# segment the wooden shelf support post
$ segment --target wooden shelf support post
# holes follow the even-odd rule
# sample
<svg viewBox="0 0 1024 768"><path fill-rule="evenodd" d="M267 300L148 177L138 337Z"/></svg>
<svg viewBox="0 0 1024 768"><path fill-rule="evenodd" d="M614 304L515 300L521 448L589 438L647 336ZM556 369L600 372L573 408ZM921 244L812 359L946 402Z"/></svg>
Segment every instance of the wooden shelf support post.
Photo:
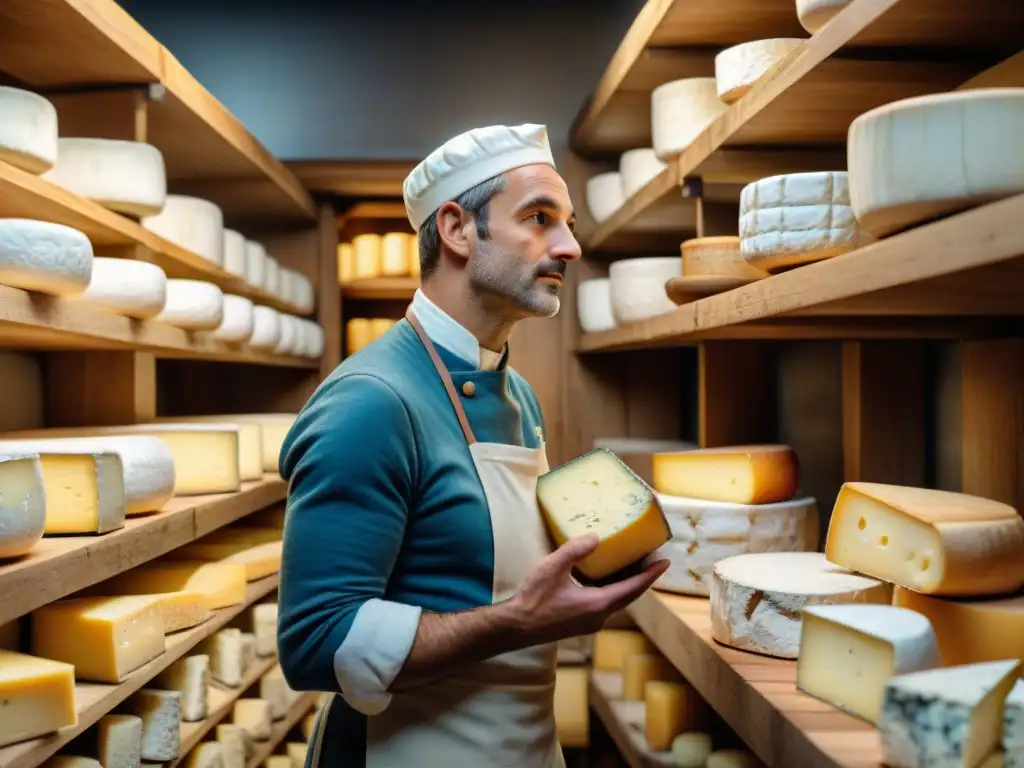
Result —
<svg viewBox="0 0 1024 768"><path fill-rule="evenodd" d="M775 410L775 372L772 345L759 342L729 342L703 342L699 348L698 374L699 378L698 408L699 412L698 425L699 443L701 448L774 441L776 437Z"/></svg>

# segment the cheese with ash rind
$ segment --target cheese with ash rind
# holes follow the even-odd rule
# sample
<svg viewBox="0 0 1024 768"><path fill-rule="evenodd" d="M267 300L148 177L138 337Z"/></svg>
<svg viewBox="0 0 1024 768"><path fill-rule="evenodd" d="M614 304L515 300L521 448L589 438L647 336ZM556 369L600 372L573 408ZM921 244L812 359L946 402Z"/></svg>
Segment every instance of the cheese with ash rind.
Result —
<svg viewBox="0 0 1024 768"><path fill-rule="evenodd" d="M922 96L889 103L860 115L850 126L848 137L848 161L852 210L863 228L880 237L991 201L1024 192L1024 158L1020 150L1019 137L1024 134L1024 88L987 88Z"/></svg>
<svg viewBox="0 0 1024 768"><path fill-rule="evenodd" d="M669 527L659 502L652 490L608 449L595 449L574 460L553 469L539 478L537 485L537 498L541 513L557 547L570 539L587 534L596 534L600 539L597 549L576 563L575 567L587 579L600 580L644 559L670 538Z"/></svg>
<svg viewBox="0 0 1024 768"><path fill-rule="evenodd" d="M667 295L665 284L672 278L682 276L681 258L673 257L641 257L620 259L609 266L610 294L613 317L618 325L639 321L675 311L678 307Z"/></svg>
<svg viewBox="0 0 1024 768"><path fill-rule="evenodd" d="M144 761L165 762L175 759L178 755L180 747L181 694L177 691L142 689L129 699L128 708L143 721L141 756Z"/></svg>
<svg viewBox="0 0 1024 768"><path fill-rule="evenodd" d="M246 273L246 239L242 234L234 230L226 228L223 231L223 248L222 265L226 271L243 278Z"/></svg>
<svg viewBox="0 0 1024 768"><path fill-rule="evenodd" d="M580 281L577 288L577 310L581 328L586 333L595 333L613 329L616 324L612 309L611 296L611 284L609 278L597 278Z"/></svg>
<svg viewBox="0 0 1024 768"><path fill-rule="evenodd" d="M722 50L715 58L715 75L717 94L724 103L731 104L739 100L756 84L770 75L783 60L804 43L803 39L789 38L775 38L747 42Z"/></svg>
<svg viewBox="0 0 1024 768"><path fill-rule="evenodd" d="M1024 681L1017 680L1012 687L1004 702L1001 745L1006 755L1006 768L1024 765Z"/></svg>
<svg viewBox="0 0 1024 768"><path fill-rule="evenodd" d="M254 303L248 298L227 293L223 297L223 314L221 323L211 334L216 340L232 343L242 343L248 341L254 331Z"/></svg>
<svg viewBox="0 0 1024 768"><path fill-rule="evenodd" d="M57 161L58 131L57 113L53 104L46 98L27 90L6 86L0 86L0 160L33 174L42 174L51 168Z"/></svg>
<svg viewBox="0 0 1024 768"><path fill-rule="evenodd" d="M155 317L163 310L166 300L168 278L161 268L151 263L129 259L94 257L89 285L83 293L73 296L73 300L87 303L92 306L113 313L139 319L147 319Z"/></svg>
<svg viewBox="0 0 1024 768"><path fill-rule="evenodd" d="M653 148L639 148L626 151L620 156L619 171L621 178L621 185L624 198L629 199L666 168L667 164L658 158Z"/></svg>
<svg viewBox="0 0 1024 768"><path fill-rule="evenodd" d="M210 681L210 657L204 654L194 654L179 660L154 679L154 686L161 689L177 691L181 694L180 702L183 721L196 722L207 717L209 704L208 693Z"/></svg>
<svg viewBox="0 0 1024 768"><path fill-rule="evenodd" d="M135 217L155 216L164 208L167 195L166 175L163 154L154 146L144 142L97 138L62 138L58 142L57 163L42 176L48 181L98 203L106 208Z"/></svg>
<svg viewBox="0 0 1024 768"><path fill-rule="evenodd" d="M4 717L0 718L0 747L53 733L64 727L78 725L78 719L75 700L75 679L74 668L71 664L0 649L0 700L3 704Z"/></svg>
<svg viewBox="0 0 1024 768"><path fill-rule="evenodd" d="M82 232L64 225L41 221L12 218L0 218L0 284L58 296L78 295L86 290L90 282L93 258L93 250L90 241Z"/></svg>
<svg viewBox="0 0 1024 768"><path fill-rule="evenodd" d="M933 630L926 617L907 609L889 605L863 604L807 605L803 610L799 658L797 664L797 686L799 690L873 724L878 724L887 682L894 676L939 667L941 662Z"/></svg>
<svg viewBox="0 0 1024 768"><path fill-rule="evenodd" d="M248 342L251 348L265 352L272 352L280 342L282 331L282 314L270 307L256 305L253 309L253 330Z"/></svg>
<svg viewBox="0 0 1024 768"><path fill-rule="evenodd" d="M715 77L699 77L672 81L656 87L651 94L651 107L653 147L658 158L665 161L686 149L709 125L726 112L728 108L718 97Z"/></svg>
<svg viewBox="0 0 1024 768"><path fill-rule="evenodd" d="M892 599L891 585L852 572L830 563L818 552L771 552L736 556L718 562L712 569L710 599L711 635L719 643L743 650L781 658L795 659L799 656L802 611L806 606L820 604L869 603L889 605Z"/></svg>
<svg viewBox="0 0 1024 768"><path fill-rule="evenodd" d="M851 0L796 0L796 7L798 19L802 27L810 34L814 34L837 14L850 4Z"/></svg>
<svg viewBox="0 0 1024 768"><path fill-rule="evenodd" d="M829 560L844 567L927 594L976 597L1016 592L1024 584L1024 522L1013 507L996 501L954 492L874 483L849 482L842 485L831 517L825 550Z"/></svg>
<svg viewBox="0 0 1024 768"><path fill-rule="evenodd" d="M891 678L887 684L878 724L884 764L893 768L916 768L923 765L976 766L998 749L1003 725L1004 702L1014 683L1020 676L1021 662L1014 659L915 672Z"/></svg>
<svg viewBox="0 0 1024 768"><path fill-rule="evenodd" d="M0 560L20 557L30 552L43 536L46 517L46 505L45 486L41 462L37 454L18 455L9 453L0 444Z"/></svg>
<svg viewBox="0 0 1024 768"><path fill-rule="evenodd" d="M173 194L167 195L165 205L159 214L141 219L142 226L169 241L194 253L212 263L222 266L224 256L223 213L217 205L209 201L193 197Z"/></svg>
<svg viewBox="0 0 1024 768"><path fill-rule="evenodd" d="M142 719L134 715L112 714L101 718L97 725L97 755L103 768L138 768L141 759Z"/></svg>
<svg viewBox="0 0 1024 768"><path fill-rule="evenodd" d="M654 487L661 494L741 504L769 504L791 499L799 485L799 461L793 449L784 445L744 445L675 452L656 453L652 460Z"/></svg>
<svg viewBox="0 0 1024 768"><path fill-rule="evenodd" d="M167 283L165 304L163 309L153 320L189 330L216 330L221 324L224 318L224 293L217 285L205 281L186 279L169 279Z"/></svg>
<svg viewBox="0 0 1024 768"><path fill-rule="evenodd" d="M588 209L595 222L600 223L612 216L622 205L625 200L620 171L601 173L588 179L586 186L586 198Z"/></svg>

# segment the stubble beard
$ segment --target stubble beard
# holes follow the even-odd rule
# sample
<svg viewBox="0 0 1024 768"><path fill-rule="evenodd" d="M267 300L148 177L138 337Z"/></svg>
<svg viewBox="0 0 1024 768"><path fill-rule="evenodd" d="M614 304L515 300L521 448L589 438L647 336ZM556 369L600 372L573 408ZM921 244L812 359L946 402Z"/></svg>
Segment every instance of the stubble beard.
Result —
<svg viewBox="0 0 1024 768"><path fill-rule="evenodd" d="M523 316L551 317L557 314L560 308L559 285L540 280L539 275L544 273L544 267L551 269L551 264L532 264L514 255L501 253L488 241L478 241L470 273L470 282L475 291L504 299Z"/></svg>

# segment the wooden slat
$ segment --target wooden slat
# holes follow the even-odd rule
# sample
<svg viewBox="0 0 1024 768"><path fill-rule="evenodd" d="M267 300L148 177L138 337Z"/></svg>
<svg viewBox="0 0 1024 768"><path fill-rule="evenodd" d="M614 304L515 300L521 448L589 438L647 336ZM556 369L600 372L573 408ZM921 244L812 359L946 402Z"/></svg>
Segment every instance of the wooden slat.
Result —
<svg viewBox="0 0 1024 768"><path fill-rule="evenodd" d="M284 719L274 723L271 738L262 742L256 742L254 750L247 762L247 768L259 768L264 762L284 741L289 733L310 711L314 707L317 697L317 693L304 693L293 703Z"/></svg>
<svg viewBox="0 0 1024 768"><path fill-rule="evenodd" d="M369 300L407 299L411 300L420 283L419 277L380 277L355 280L341 285L343 298Z"/></svg>
<svg viewBox="0 0 1024 768"><path fill-rule="evenodd" d="M264 480L245 483L239 492L224 494L174 497L159 513L129 518L123 528L103 535L44 537L27 556L0 565L0 593L5 596L0 605L0 626L47 604L131 569L193 541L214 530L285 499L286 485L277 475L267 475Z"/></svg>

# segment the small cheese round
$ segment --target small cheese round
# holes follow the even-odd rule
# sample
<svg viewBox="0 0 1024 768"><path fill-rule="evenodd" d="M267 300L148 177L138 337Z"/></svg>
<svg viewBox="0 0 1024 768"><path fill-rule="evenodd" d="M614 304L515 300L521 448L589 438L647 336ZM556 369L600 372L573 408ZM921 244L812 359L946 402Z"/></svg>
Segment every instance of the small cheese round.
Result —
<svg viewBox="0 0 1024 768"><path fill-rule="evenodd" d="M215 330L220 326L224 315L224 294L217 285L204 281L185 279L172 279L167 281L166 301L163 309L154 319L158 322L162 322L189 330Z"/></svg>
<svg viewBox="0 0 1024 768"><path fill-rule="evenodd" d="M762 79L766 77L788 56L803 44L804 40L793 38L776 38L748 42L725 49L715 57L715 77L718 96L725 104L731 104L737 101Z"/></svg>
<svg viewBox="0 0 1024 768"><path fill-rule="evenodd" d="M713 122L729 108L718 98L715 77L687 78L666 83L654 89L651 96L653 147L658 158L664 161L681 153Z"/></svg>
<svg viewBox="0 0 1024 768"><path fill-rule="evenodd" d="M796 7L798 19L802 27L810 34L814 34L849 4L852 0L796 0Z"/></svg>
<svg viewBox="0 0 1024 768"><path fill-rule="evenodd" d="M33 174L41 174L53 167L57 160L58 134L58 123L56 109L48 99L29 91L7 86L0 86L0 160Z"/></svg>
<svg viewBox="0 0 1024 768"><path fill-rule="evenodd" d="M307 314L313 311L315 307L315 299L313 286L310 280L304 275L296 273L297 285L295 304L302 313Z"/></svg>
<svg viewBox="0 0 1024 768"><path fill-rule="evenodd" d="M619 172L621 176L621 184L624 198L629 199L666 168L667 164L658 158L653 148L639 148L626 151L620 157Z"/></svg>
<svg viewBox="0 0 1024 768"><path fill-rule="evenodd" d="M319 325L311 321L306 321L307 325L308 337L307 355L312 358L317 359L323 355L325 344L325 338L323 328Z"/></svg>
<svg viewBox="0 0 1024 768"><path fill-rule="evenodd" d="M586 186L586 198L588 209L596 223L600 223L612 216L623 204L625 199L620 171L599 174L588 179Z"/></svg>
<svg viewBox="0 0 1024 768"><path fill-rule="evenodd" d="M142 222L143 227L171 242L198 255L214 264L222 265L224 256L223 217L221 209L213 203L199 198L179 195L168 195L163 209L158 215L144 218Z"/></svg>
<svg viewBox="0 0 1024 768"><path fill-rule="evenodd" d="M212 333L213 338L223 342L239 343L248 341L253 332L254 321L253 317L254 307L253 303L249 298L226 293L223 297L223 318L220 325Z"/></svg>
<svg viewBox="0 0 1024 768"><path fill-rule="evenodd" d="M280 288L280 265L276 258L268 254L265 263L264 278L262 286L265 291L274 296L278 295Z"/></svg>
<svg viewBox="0 0 1024 768"><path fill-rule="evenodd" d="M746 261L742 255L740 238L735 236L718 236L688 239L681 244L682 272L685 276L707 275L740 277L751 276L757 272Z"/></svg>
<svg viewBox="0 0 1024 768"><path fill-rule="evenodd" d="M355 236L352 241L355 257L353 279L367 279L379 277L381 273L382 251L382 241L380 235L372 233L366 233Z"/></svg>
<svg viewBox="0 0 1024 768"><path fill-rule="evenodd" d="M409 257L407 241L409 235L401 232L389 232L383 236L381 246L381 274L385 276L403 276L409 274Z"/></svg>
<svg viewBox="0 0 1024 768"><path fill-rule="evenodd" d="M148 319L157 316L163 309L166 301L167 277L161 268L148 262L126 259L102 257L94 257L90 282L88 288L74 299L113 313L139 319Z"/></svg>
<svg viewBox="0 0 1024 768"><path fill-rule="evenodd" d="M247 283L254 287L262 287L265 281L266 267L268 258L265 249L260 243L247 239L246 244L245 279Z"/></svg>
<svg viewBox="0 0 1024 768"><path fill-rule="evenodd" d="M688 732L676 736L672 743L671 751L679 768L705 768L708 758L712 752L712 738L710 734L699 732Z"/></svg>
<svg viewBox="0 0 1024 768"><path fill-rule="evenodd" d="M580 324L583 331L587 333L595 333L613 329L616 325L612 310L609 278L596 278L580 281L577 290L577 307Z"/></svg>
<svg viewBox="0 0 1024 768"><path fill-rule="evenodd" d="M0 446L0 560L19 557L29 553L42 537L45 529L46 507L44 483L40 459L37 454L18 455Z"/></svg>
<svg viewBox="0 0 1024 768"><path fill-rule="evenodd" d="M665 286L668 280L681 275L681 259L677 257L643 257L622 259L612 263L609 269L611 303L616 324L635 322L675 311L677 307L667 295Z"/></svg>
<svg viewBox="0 0 1024 768"><path fill-rule="evenodd" d="M246 240L242 234L232 229L223 229L223 255L222 264L225 270L235 275L244 277L246 264Z"/></svg>
<svg viewBox="0 0 1024 768"><path fill-rule="evenodd" d="M249 341L249 346L259 351L272 352L279 343L281 336L281 313L271 307L261 306L253 306L253 331Z"/></svg>
<svg viewBox="0 0 1024 768"><path fill-rule="evenodd" d="M59 224L33 220L13 219L0 219L0 284L60 296L79 294L87 288L90 281L93 258L92 246L88 238L78 230Z"/></svg>
<svg viewBox="0 0 1024 768"><path fill-rule="evenodd" d="M301 328L298 324L298 318L288 314L281 314L281 332L278 343L272 352L276 355L292 355L296 354L297 348L301 344L302 334Z"/></svg>
<svg viewBox="0 0 1024 768"><path fill-rule="evenodd" d="M297 284L296 271L282 266L279 271L279 298L283 301L290 304L295 304L295 300L299 289Z"/></svg>

